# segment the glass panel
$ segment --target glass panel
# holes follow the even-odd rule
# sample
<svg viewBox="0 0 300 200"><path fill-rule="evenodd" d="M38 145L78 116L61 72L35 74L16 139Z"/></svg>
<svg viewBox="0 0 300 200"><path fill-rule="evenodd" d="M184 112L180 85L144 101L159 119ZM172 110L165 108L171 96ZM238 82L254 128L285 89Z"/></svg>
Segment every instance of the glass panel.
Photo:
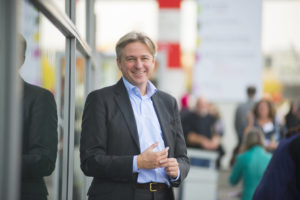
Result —
<svg viewBox="0 0 300 200"><path fill-rule="evenodd" d="M65 37L40 13L30 4L24 0L23 15L23 26L21 32L25 39L27 44L25 55L25 61L19 72L24 82L23 109L23 117L22 176L22 189L21 194L24 199L28 199L24 193L32 195L38 193L47 196L46 190L48 192L48 200L59 199L58 196L61 183L60 177L61 169L61 162L63 134L62 121L63 123L63 86L64 88L62 68L58 61L64 57L65 45ZM46 186L42 183L45 182Z"/></svg>
<svg viewBox="0 0 300 200"><path fill-rule="evenodd" d="M53 0L54 3L58 8L61 12L65 13L65 0Z"/></svg>
<svg viewBox="0 0 300 200"><path fill-rule="evenodd" d="M85 95L84 86L84 78L85 60L83 56L77 51L76 61L76 65L75 92L75 118L74 129L75 133L74 138L74 174L73 181L74 179L73 186L73 200L80 200L81 198L82 192L83 176L84 176L80 168L79 144L80 140L81 128L82 117L84 104L84 93Z"/></svg>
<svg viewBox="0 0 300 200"><path fill-rule="evenodd" d="M77 0L76 3L76 23L75 23L81 37L85 40L86 38L86 6L86 1L84 0Z"/></svg>
<svg viewBox="0 0 300 200"><path fill-rule="evenodd" d="M98 75L101 81L100 82L100 88L108 86L115 84L117 80L121 77L121 74L118 68L115 55L109 54L100 54L101 63L100 72Z"/></svg>

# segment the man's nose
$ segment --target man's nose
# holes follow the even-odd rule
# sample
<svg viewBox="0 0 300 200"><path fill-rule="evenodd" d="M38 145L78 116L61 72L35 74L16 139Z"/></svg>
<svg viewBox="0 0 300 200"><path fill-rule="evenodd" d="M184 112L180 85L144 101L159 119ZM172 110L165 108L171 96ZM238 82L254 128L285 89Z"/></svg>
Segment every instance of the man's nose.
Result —
<svg viewBox="0 0 300 200"><path fill-rule="evenodd" d="M143 65L143 61L141 59L137 59L136 62L136 66L137 68L141 68Z"/></svg>

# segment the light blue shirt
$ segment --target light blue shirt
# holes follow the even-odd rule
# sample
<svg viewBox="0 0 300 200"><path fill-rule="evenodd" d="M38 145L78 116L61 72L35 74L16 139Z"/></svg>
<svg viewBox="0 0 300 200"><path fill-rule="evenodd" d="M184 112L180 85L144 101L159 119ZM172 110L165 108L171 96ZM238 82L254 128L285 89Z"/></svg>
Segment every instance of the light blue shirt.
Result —
<svg viewBox="0 0 300 200"><path fill-rule="evenodd" d="M139 139L140 149L143 153L148 147L157 142L158 142L158 146L153 151L160 151L166 148L163 139L162 131L152 102L151 97L157 90L153 84L149 80L146 87L146 95L142 96L139 89L135 86L130 83L123 77L123 81L126 88L128 92L131 103L133 109L136 122ZM137 154L133 160L133 172L138 172L138 178L137 183L157 182L169 184L169 180L164 168L148 169L137 169Z"/></svg>

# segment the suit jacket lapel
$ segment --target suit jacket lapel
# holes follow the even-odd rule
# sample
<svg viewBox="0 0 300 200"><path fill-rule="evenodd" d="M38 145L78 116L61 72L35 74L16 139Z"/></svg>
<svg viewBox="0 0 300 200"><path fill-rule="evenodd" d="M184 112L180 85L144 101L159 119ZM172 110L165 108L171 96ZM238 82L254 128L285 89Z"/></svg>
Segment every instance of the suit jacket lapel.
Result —
<svg viewBox="0 0 300 200"><path fill-rule="evenodd" d="M153 102L155 110L157 114L160 125L163 133L165 144L165 146L169 146L170 142L169 135L167 134L168 128L168 116L165 115L168 113L168 112L163 104L163 103L159 97L159 96L156 92L151 98Z"/></svg>
<svg viewBox="0 0 300 200"><path fill-rule="evenodd" d="M130 131L130 133L133 139L139 150L140 152L140 147L139 142L137 128L135 119L133 111L129 97L123 82L121 78L116 85L116 94L115 99L122 113Z"/></svg>

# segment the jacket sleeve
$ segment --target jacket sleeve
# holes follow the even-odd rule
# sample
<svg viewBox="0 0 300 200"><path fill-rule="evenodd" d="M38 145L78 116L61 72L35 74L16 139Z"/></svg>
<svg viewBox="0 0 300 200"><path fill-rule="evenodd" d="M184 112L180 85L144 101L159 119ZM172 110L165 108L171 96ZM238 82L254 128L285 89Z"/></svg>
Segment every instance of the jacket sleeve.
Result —
<svg viewBox="0 0 300 200"><path fill-rule="evenodd" d="M174 112L174 129L176 133L174 153L174 157L176 158L179 165L180 175L179 179L173 182L174 181L170 181L171 185L175 187L178 187L183 180L185 179L188 174L190 167L190 165L189 160L187 156L187 152L186 145L182 128L179 112L176 100L174 100L173 110Z"/></svg>
<svg viewBox="0 0 300 200"><path fill-rule="evenodd" d="M299 192L300 190L300 137L298 137L292 141L289 146L289 150L291 157L293 160L295 165L296 173L296 182L298 190Z"/></svg>
<svg viewBox="0 0 300 200"><path fill-rule="evenodd" d="M30 119L29 119L28 138L23 138L24 140L28 140L28 151L24 152L22 156L22 177L39 177L48 176L54 171L57 154L57 145L58 141L57 134L57 114L56 103L52 93L46 90L42 90L32 104L30 108L24 108L29 110L30 114L29 115Z"/></svg>
<svg viewBox="0 0 300 200"><path fill-rule="evenodd" d="M232 185L236 185L240 180L242 176L243 164L242 158L240 154L237 158L232 171L230 176L229 181Z"/></svg>
<svg viewBox="0 0 300 200"><path fill-rule="evenodd" d="M126 181L133 180L132 166L133 160L133 155L109 155L108 148L107 144L109 139L108 120L108 109L104 102L105 95L100 95L98 90L89 94L86 100L85 106L83 114L82 126L82 130L80 142L80 150L81 168L85 175L95 177L114 180L117 181Z"/></svg>

